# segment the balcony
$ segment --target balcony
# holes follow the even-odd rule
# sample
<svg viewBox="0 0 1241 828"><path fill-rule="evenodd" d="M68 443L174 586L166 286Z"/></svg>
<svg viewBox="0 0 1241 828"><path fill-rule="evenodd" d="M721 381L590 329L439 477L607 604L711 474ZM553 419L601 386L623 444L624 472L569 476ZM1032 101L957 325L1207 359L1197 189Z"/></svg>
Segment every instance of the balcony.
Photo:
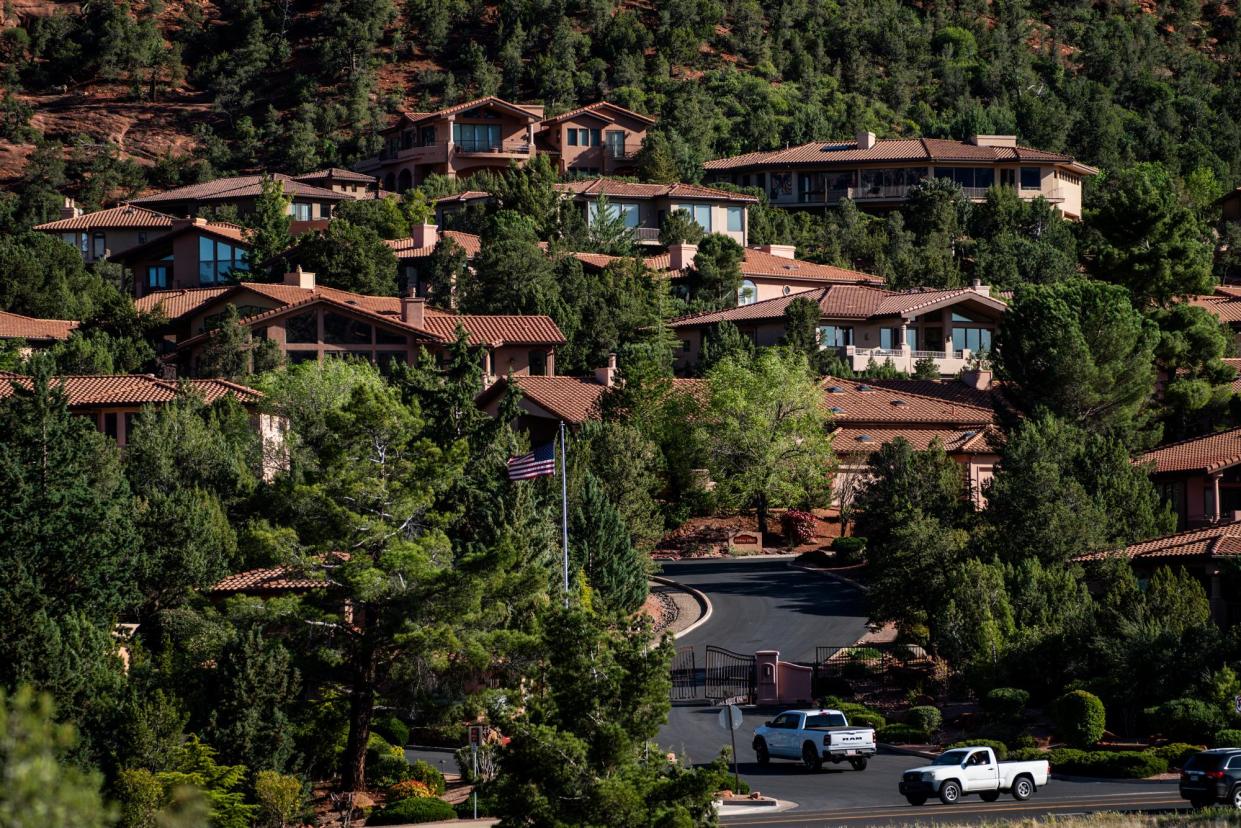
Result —
<svg viewBox="0 0 1241 828"><path fill-rule="evenodd" d="M454 143L454 150L455 154L480 155L529 156L531 152L531 145L525 141L509 141L495 142L484 140L466 140Z"/></svg>
<svg viewBox="0 0 1241 828"><path fill-rule="evenodd" d="M907 346L897 349L871 348L861 348L852 345L837 349L853 371L858 372L865 371L872 360L881 367L889 359L896 369L911 374L916 370L916 363L923 359L932 359L936 364L941 375L952 375L970 366L971 359L974 355L969 349L946 351L914 350Z"/></svg>
<svg viewBox="0 0 1241 828"><path fill-rule="evenodd" d="M658 243L660 232L659 228L639 227L629 228L633 240L639 243Z"/></svg>

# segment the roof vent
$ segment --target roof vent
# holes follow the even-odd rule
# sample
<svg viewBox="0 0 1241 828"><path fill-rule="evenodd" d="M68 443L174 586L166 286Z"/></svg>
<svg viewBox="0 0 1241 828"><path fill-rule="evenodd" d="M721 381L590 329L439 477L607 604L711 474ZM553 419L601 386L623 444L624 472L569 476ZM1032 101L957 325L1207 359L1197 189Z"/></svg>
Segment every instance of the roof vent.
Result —
<svg viewBox="0 0 1241 828"><path fill-rule="evenodd" d="M875 390L871 385L865 384L861 384L857 386L857 390L861 392L867 392Z"/></svg>
<svg viewBox="0 0 1241 828"><path fill-rule="evenodd" d="M836 406L829 407L830 412L834 414L840 414L844 413L844 409Z"/></svg>
<svg viewBox="0 0 1241 828"><path fill-rule="evenodd" d="M845 392L843 388L837 385L831 385L826 390L830 393L836 394Z"/></svg>
<svg viewBox="0 0 1241 828"><path fill-rule="evenodd" d="M969 439L976 436L977 432L972 430L965 432L961 435L962 439Z"/></svg>
<svg viewBox="0 0 1241 828"><path fill-rule="evenodd" d="M893 399L890 404L896 407L903 407L907 406L907 402L901 399Z"/></svg>
<svg viewBox="0 0 1241 828"><path fill-rule="evenodd" d="M863 434L856 437L855 440L862 443L869 443L874 442L874 438L867 434Z"/></svg>

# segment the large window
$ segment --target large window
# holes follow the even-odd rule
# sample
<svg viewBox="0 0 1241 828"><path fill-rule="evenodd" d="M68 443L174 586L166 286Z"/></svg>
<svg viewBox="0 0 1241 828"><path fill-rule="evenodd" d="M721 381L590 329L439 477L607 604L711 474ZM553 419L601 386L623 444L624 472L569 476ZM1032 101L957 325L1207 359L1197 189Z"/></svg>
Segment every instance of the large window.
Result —
<svg viewBox="0 0 1241 828"><path fill-rule="evenodd" d="M317 314L314 310L287 318L285 324L286 342L299 344L314 343L318 342L318 325Z"/></svg>
<svg viewBox="0 0 1241 828"><path fill-rule="evenodd" d="M908 188L915 185L927 176L927 169L923 167L916 168L890 168L864 169L859 172L858 196L863 197L903 197ZM838 175L828 182L829 188L842 189L848 186L839 174Z"/></svg>
<svg viewBox="0 0 1241 828"><path fill-rule="evenodd" d="M106 252L106 235L102 232L95 232L93 235L93 250L92 254L95 259L103 258Z"/></svg>
<svg viewBox="0 0 1241 828"><path fill-rule="evenodd" d="M744 228L744 208L740 207L729 207L727 210L727 230L731 232L741 232Z"/></svg>
<svg viewBox="0 0 1241 828"><path fill-rule="evenodd" d="M233 271L248 271L248 253L244 248L205 236L199 236L199 281L202 286L228 282Z"/></svg>
<svg viewBox="0 0 1241 828"><path fill-rule="evenodd" d="M606 213L609 218L623 217L625 226L629 228L637 228L640 223L640 208L637 203L615 202L606 202ZM598 214L598 201L590 203L589 207L591 224L594 224Z"/></svg>
<svg viewBox="0 0 1241 828"><path fill-rule="evenodd" d="M419 133L419 144L424 147L434 145L436 141L436 130L435 126L425 126L420 128Z"/></svg>
<svg viewBox="0 0 1241 828"><path fill-rule="evenodd" d="M1021 189L1041 189L1041 171L1039 168L1027 167L1020 168L1020 185Z"/></svg>
<svg viewBox="0 0 1241 828"><path fill-rule="evenodd" d="M900 350L902 345L899 326L890 328L882 328L880 332L880 347L885 350Z"/></svg>
<svg viewBox="0 0 1241 828"><path fill-rule="evenodd" d="M937 169L936 175L940 178L950 177L957 184L966 189L987 189L995 185L995 170L991 167L942 167Z"/></svg>
<svg viewBox="0 0 1241 828"><path fill-rule="evenodd" d="M824 325L819 327L819 344L821 349L845 347L853 343L853 328L846 326Z"/></svg>
<svg viewBox="0 0 1241 828"><path fill-rule="evenodd" d="M533 350L528 353L529 374L532 376L544 376L547 372L547 352L542 350ZM495 365L499 358L498 350L493 357L493 371L498 372L498 367Z"/></svg>
<svg viewBox="0 0 1241 828"><path fill-rule="evenodd" d="M146 284L148 289L164 289L168 287L169 279L169 271L167 265L160 264L147 266L147 282Z"/></svg>
<svg viewBox="0 0 1241 828"><path fill-rule="evenodd" d="M961 351L968 349L975 354L991 351L992 339L992 331L988 328L954 325L952 336L954 350Z"/></svg>
<svg viewBox="0 0 1241 828"><path fill-rule="evenodd" d="M695 222L698 223L703 230L708 233L712 232L711 209L711 205L697 204L683 204L674 206L674 210L683 210L689 213Z"/></svg>
<svg viewBox="0 0 1241 828"><path fill-rule="evenodd" d="M499 150L501 143L501 129L499 124L468 124L454 123L453 128L453 141L464 151L490 151Z"/></svg>
<svg viewBox="0 0 1241 828"><path fill-rule="evenodd" d="M757 301L757 289L755 283L748 279L744 279L738 289L738 306L753 304Z"/></svg>
<svg viewBox="0 0 1241 828"><path fill-rule="evenodd" d="M326 344L338 345L371 344L371 326L354 318L335 313L329 312L324 314L324 340Z"/></svg>
<svg viewBox="0 0 1241 828"><path fill-rule="evenodd" d="M303 221L307 221L311 219L312 215L312 205L305 203L290 203L290 213L294 220Z"/></svg>

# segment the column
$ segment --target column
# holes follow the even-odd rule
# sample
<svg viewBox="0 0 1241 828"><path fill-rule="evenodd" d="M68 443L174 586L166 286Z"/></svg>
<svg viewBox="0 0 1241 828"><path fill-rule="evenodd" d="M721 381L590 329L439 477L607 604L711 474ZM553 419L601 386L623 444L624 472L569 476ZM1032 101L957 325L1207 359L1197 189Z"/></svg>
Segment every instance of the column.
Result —
<svg viewBox="0 0 1241 828"><path fill-rule="evenodd" d="M1222 512L1221 508L1220 487L1221 474L1216 474L1212 476L1212 481L1214 496L1214 509L1213 522L1217 523L1220 522Z"/></svg>

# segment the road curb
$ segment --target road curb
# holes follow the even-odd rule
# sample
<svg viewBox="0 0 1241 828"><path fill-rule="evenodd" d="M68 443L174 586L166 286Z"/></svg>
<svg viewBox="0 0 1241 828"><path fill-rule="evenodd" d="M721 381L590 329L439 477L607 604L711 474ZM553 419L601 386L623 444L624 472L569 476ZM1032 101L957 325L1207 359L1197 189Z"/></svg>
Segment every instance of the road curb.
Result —
<svg viewBox="0 0 1241 828"><path fill-rule="evenodd" d="M710 600L704 593L697 589L665 577L652 575L651 580L661 584L685 591L691 595L699 606L700 615L697 620L685 628L672 634L674 640L693 631L707 622L713 614L713 606Z"/></svg>

